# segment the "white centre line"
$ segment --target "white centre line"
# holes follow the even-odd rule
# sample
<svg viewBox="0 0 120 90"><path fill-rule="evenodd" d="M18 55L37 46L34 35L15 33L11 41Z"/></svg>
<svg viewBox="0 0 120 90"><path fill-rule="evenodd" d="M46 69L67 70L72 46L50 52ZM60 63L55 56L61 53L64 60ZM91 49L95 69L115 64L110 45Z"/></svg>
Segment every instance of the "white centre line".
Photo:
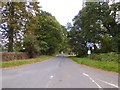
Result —
<svg viewBox="0 0 120 90"><path fill-rule="evenodd" d="M105 81L98 79L100 81L109 85L113 86L117 88L118 88L120 87L116 85Z"/></svg>
<svg viewBox="0 0 120 90"><path fill-rule="evenodd" d="M52 79L54 76L51 75L49 79Z"/></svg>
<svg viewBox="0 0 120 90"><path fill-rule="evenodd" d="M88 74L84 73L82 74L85 76L86 76L94 83L99 87L97 88L102 88L99 84L92 79Z"/></svg>
<svg viewBox="0 0 120 90"><path fill-rule="evenodd" d="M52 80L54 76L52 75L48 78L50 79L47 84L46 87L46 88L50 87L51 82L51 78Z"/></svg>
<svg viewBox="0 0 120 90"><path fill-rule="evenodd" d="M88 77L89 75L85 73L82 74Z"/></svg>

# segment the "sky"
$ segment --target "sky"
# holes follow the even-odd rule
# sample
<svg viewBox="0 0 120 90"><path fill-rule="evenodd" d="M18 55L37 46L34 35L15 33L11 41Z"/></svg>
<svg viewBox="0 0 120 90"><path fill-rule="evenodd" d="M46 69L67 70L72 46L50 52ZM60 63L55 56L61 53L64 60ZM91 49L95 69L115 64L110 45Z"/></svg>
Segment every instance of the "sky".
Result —
<svg viewBox="0 0 120 90"><path fill-rule="evenodd" d="M46 11L50 13L54 16L55 16L57 20L60 24L65 26L68 22L71 22L72 24L72 20L74 17L75 16L78 14L79 10L83 9L82 8L82 0L39 0L41 7L42 5L42 10Z"/></svg>

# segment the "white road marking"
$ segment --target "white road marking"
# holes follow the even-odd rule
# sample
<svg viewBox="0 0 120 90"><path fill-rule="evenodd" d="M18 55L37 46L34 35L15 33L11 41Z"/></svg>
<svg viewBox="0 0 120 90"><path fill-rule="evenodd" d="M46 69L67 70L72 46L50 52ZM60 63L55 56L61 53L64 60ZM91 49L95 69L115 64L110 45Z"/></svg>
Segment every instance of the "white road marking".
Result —
<svg viewBox="0 0 120 90"><path fill-rule="evenodd" d="M97 88L102 88L99 84L92 79L88 74L84 73L82 74L85 76L86 76L94 83L99 87Z"/></svg>
<svg viewBox="0 0 120 90"><path fill-rule="evenodd" d="M98 79L100 81L109 85L113 86L117 88L118 88L120 87L116 85L105 81Z"/></svg>
<svg viewBox="0 0 120 90"><path fill-rule="evenodd" d="M85 73L82 74L88 77L89 75Z"/></svg>
<svg viewBox="0 0 120 90"><path fill-rule="evenodd" d="M49 79L52 79L54 76L51 75Z"/></svg>
<svg viewBox="0 0 120 90"><path fill-rule="evenodd" d="M46 86L47 89L50 85L51 81L49 80Z"/></svg>
<svg viewBox="0 0 120 90"><path fill-rule="evenodd" d="M52 75L48 78L50 79L47 84L46 87L46 88L50 87L51 81L51 79L55 76Z"/></svg>

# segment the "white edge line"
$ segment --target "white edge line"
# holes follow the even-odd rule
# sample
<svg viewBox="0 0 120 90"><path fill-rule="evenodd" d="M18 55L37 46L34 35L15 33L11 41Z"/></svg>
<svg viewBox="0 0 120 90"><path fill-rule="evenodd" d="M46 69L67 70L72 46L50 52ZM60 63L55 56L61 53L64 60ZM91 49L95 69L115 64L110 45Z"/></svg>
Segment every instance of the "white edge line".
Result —
<svg viewBox="0 0 120 90"><path fill-rule="evenodd" d="M102 88L99 84L92 79L93 82L100 88Z"/></svg>
<svg viewBox="0 0 120 90"><path fill-rule="evenodd" d="M102 88L99 84L92 79L88 74L84 73L82 74L86 76L90 79L90 80L96 84L99 88Z"/></svg>
<svg viewBox="0 0 120 90"><path fill-rule="evenodd" d="M99 79L99 81L103 81L102 82L115 87L118 88L120 87L116 85L105 81Z"/></svg>

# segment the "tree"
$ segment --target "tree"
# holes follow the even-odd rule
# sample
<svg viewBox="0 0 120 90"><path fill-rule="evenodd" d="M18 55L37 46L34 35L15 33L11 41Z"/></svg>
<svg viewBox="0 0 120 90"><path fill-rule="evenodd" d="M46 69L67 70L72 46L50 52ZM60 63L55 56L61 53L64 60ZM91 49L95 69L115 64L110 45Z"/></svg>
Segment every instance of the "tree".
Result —
<svg viewBox="0 0 120 90"><path fill-rule="evenodd" d="M115 21L117 20L117 12L120 11L120 2L116 3L115 3L109 6L106 10L105 12L104 10L104 13L105 15L102 15L101 21L103 22L103 25L106 29L107 35L108 33L111 38L112 36L112 43L111 41L112 45L112 51L119 52L120 52L118 48L120 46L119 39L120 41L120 37L118 36L120 36L120 32L119 27L120 29L120 25L119 21ZM104 18L102 17L104 16ZM105 8L105 5L104 6Z"/></svg>
<svg viewBox="0 0 120 90"><path fill-rule="evenodd" d="M66 30L65 26L61 26L61 33L62 41L60 47L60 51L58 52L62 52L67 53L69 52L68 47L69 47L67 43L68 43L68 39L67 36L68 38L67 28Z"/></svg>
<svg viewBox="0 0 120 90"><path fill-rule="evenodd" d="M120 34L119 31L120 26L118 22L116 22L116 12L120 10L119 7L120 4L118 3L113 4L110 6L106 3L91 2L87 2L85 7L81 10L79 11L78 16L77 14L73 20L74 25L70 32L69 31L70 37L69 43L70 42L73 49L79 56L80 51L88 53L87 52L86 47L86 43L89 42L93 43L94 45L94 52L97 52L99 49L97 45L99 45L101 50L101 52L107 52L116 51L119 40L120 40L119 37Z"/></svg>
<svg viewBox="0 0 120 90"><path fill-rule="evenodd" d="M87 52L86 54L87 50L84 36L81 35L81 31L80 30L76 30L73 26L70 31L68 33L68 37L69 39L68 44L70 45L71 51L72 52L78 56L82 56L80 57L86 56Z"/></svg>
<svg viewBox="0 0 120 90"><path fill-rule="evenodd" d="M40 51L42 54L53 54L57 52L59 52L59 51L61 48L61 44L63 41L63 36L62 38L64 31L63 33L63 28L61 26L55 18L56 17L54 17L49 13L44 11L40 11L42 12L38 15L38 29L37 29L35 34L38 41L39 41Z"/></svg>
<svg viewBox="0 0 120 90"><path fill-rule="evenodd" d="M37 56L38 54L39 56L39 49L40 49L38 44L38 40L36 38L34 34L30 34L28 33L24 35L24 41L23 45L24 47L24 51L28 53L29 58L32 58Z"/></svg>
<svg viewBox="0 0 120 90"><path fill-rule="evenodd" d="M22 41L21 39L23 39L23 35L28 28L29 27L33 25L32 23L29 23L33 21L33 17L34 15L32 14L37 14L38 10L39 12L39 7L37 2L13 2L9 1L11 2L2 2L1 10L2 14L2 19L1 17L2 22L1 23L1 28L2 28L1 30L3 37L4 42L6 38L6 41L9 41L5 43L7 45L8 51L8 52L12 52L14 51L14 47L17 41L17 40Z"/></svg>

